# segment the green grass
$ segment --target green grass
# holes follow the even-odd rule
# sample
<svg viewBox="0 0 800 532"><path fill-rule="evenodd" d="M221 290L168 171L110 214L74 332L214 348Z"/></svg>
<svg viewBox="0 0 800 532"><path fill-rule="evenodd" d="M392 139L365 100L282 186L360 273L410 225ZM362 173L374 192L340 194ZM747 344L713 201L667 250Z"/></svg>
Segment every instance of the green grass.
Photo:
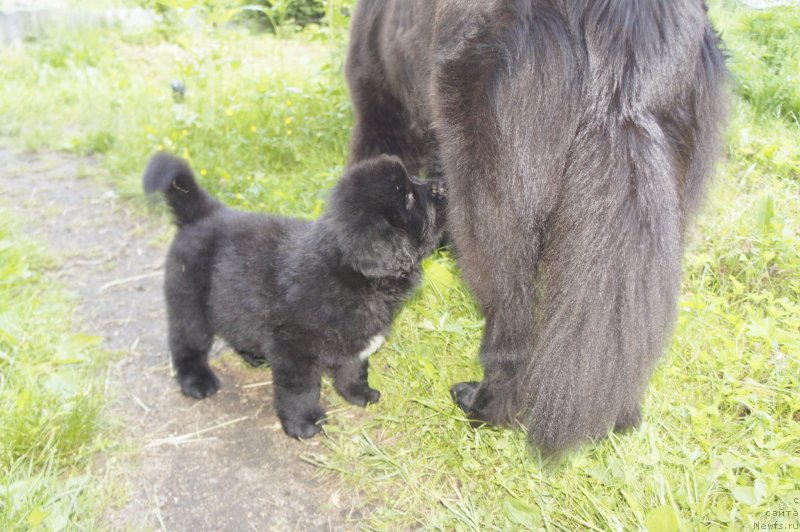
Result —
<svg viewBox="0 0 800 532"><path fill-rule="evenodd" d="M139 194L140 183L130 177L140 172L151 153L164 148L186 158L199 173L204 186L225 201L247 208L312 217L321 211L326 190L332 186L341 170L350 128L350 108L342 73L344 24L333 30L316 26L306 29L302 38L286 41L235 30L216 33L211 25L183 26L177 22L162 25L147 33L119 35L115 30L85 30L80 35L59 32L29 45L24 52L0 50L0 58L11 74L0 89L0 133L17 137L29 148L62 149L101 156L125 192ZM184 102L174 103L171 80L181 80L187 88Z"/></svg>
<svg viewBox="0 0 800 532"><path fill-rule="evenodd" d="M0 209L0 280L0 530L23 530L38 528L61 530L68 527L92 528L103 505L104 496L98 485L98 474L93 471L93 456L106 447L109 429L104 419L103 409L105 401L97 370L103 366L104 357L97 347L101 338L73 332L71 315L75 307L69 296L57 289L45 274L51 263L40 251L28 242L16 227L9 227L9 211Z"/></svg>
<svg viewBox="0 0 800 532"><path fill-rule="evenodd" d="M488 427L470 428L448 396L451 383L481 377L476 358L483 322L450 257L443 253L426 260L424 284L397 319L389 341L372 359L371 385L384 392L380 403L363 410L349 406L327 389L331 422L327 427L326 451L307 458L339 476L363 500L364 525L370 528L508 529L513 528L583 529L752 529L755 522L797 523L800 510L800 290L800 127L798 123L800 40L800 11L793 7L754 12L731 0L716 0L710 8L730 51L734 93L725 153L704 210L691 234L675 336L646 393L644 422L638 430L578 449L556 464L544 464L518 432ZM0 130L33 148L95 153L112 172L117 186L132 195L139 195L139 176L150 153L162 147L189 158L204 185L228 203L245 208L315 218L343 165L352 118L341 67L345 22L338 19L332 27L312 27L285 40L233 30L214 30L210 24L195 27L165 26L137 35L101 30L74 35L54 34L16 50L0 50L4 78L0 88ZM186 101L174 103L169 85L174 78L187 84Z"/></svg>

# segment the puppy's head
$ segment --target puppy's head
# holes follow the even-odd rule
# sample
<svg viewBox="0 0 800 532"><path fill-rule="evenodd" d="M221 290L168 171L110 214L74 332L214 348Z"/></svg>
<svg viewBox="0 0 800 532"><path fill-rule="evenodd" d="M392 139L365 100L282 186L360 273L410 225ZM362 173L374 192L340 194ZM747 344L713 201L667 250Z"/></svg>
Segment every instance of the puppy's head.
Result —
<svg viewBox="0 0 800 532"><path fill-rule="evenodd" d="M409 176L399 158L383 155L354 164L350 167L332 191L324 217L330 226L345 263L368 277L401 277L413 271L440 240L444 225L444 212L445 202L443 188L440 183Z"/></svg>

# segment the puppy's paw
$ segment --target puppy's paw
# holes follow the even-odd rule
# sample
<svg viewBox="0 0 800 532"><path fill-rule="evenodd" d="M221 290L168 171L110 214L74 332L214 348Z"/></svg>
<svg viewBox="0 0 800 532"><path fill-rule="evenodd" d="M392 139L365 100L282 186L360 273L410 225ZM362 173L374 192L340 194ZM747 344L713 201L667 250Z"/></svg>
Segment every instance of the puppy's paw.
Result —
<svg viewBox="0 0 800 532"><path fill-rule="evenodd" d="M176 377L184 395L198 399L202 399L212 395L218 391L220 387L219 380L210 369L204 366L195 366L190 369L186 369L179 371Z"/></svg>
<svg viewBox="0 0 800 532"><path fill-rule="evenodd" d="M453 385L450 390L451 397L460 408L467 413L472 413L475 397L479 386L478 382L471 381L469 382L463 382Z"/></svg>
<svg viewBox="0 0 800 532"><path fill-rule="evenodd" d="M259 367L268 367L269 365L267 359L260 354L249 351L237 351L237 352L250 366L258 368Z"/></svg>
<svg viewBox="0 0 800 532"><path fill-rule="evenodd" d="M369 386L359 387L352 386L344 393L342 395L348 402L357 406L361 406L363 407L369 404L377 403L379 401L381 394L378 390L370 388Z"/></svg>
<svg viewBox="0 0 800 532"><path fill-rule="evenodd" d="M366 397L366 404L373 404L378 402L381 396L381 392L375 389L369 388Z"/></svg>
<svg viewBox="0 0 800 532"><path fill-rule="evenodd" d="M283 429L288 436L300 439L304 439L312 437L322 430L322 423L325 418L325 410L318 406L297 418L293 417L282 418L281 421Z"/></svg>

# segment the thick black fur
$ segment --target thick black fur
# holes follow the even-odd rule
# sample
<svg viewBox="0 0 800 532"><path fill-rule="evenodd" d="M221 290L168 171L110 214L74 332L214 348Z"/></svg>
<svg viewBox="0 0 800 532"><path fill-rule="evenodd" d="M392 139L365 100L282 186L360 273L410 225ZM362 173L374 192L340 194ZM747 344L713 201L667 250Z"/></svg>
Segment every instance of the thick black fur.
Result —
<svg viewBox="0 0 800 532"><path fill-rule="evenodd" d="M368 355L380 344L372 338L387 335L394 315L419 280L421 259L434 247L442 232L444 195L435 182L409 177L398 157L380 156L351 166L331 192L325 212L316 222L229 210L199 187L187 163L163 152L154 156L144 172L144 190L164 193L179 229L167 256L165 280L171 358L183 394L200 399L216 393L220 383L208 365L208 354L214 334L221 336L250 363L266 362L272 367L276 410L287 435L305 439L317 433L325 413L319 402L321 372L331 371L336 389L347 401L361 406L378 401L380 393L367 385Z"/></svg>
<svg viewBox="0 0 800 532"><path fill-rule="evenodd" d="M697 206L712 166L725 113L725 63L702 0L360 0L353 16L347 72L356 118L349 159L352 164L380 152L396 153L413 172L421 163L444 175L448 184L448 228L462 272L485 312L486 325L480 351L485 375L480 383L460 383L451 388L455 401L476 420L526 425L531 441L546 450L560 450L640 423L640 399L672 328L687 222Z"/></svg>

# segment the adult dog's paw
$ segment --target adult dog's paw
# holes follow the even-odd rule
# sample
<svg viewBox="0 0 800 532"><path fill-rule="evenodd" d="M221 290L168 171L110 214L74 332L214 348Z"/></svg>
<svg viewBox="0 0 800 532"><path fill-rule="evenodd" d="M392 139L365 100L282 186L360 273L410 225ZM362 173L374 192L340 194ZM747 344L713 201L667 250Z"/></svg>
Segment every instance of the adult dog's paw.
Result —
<svg viewBox="0 0 800 532"><path fill-rule="evenodd" d="M469 382L463 382L453 385L450 390L451 397L460 408L467 413L472 413L472 409L477 391L480 383L473 381Z"/></svg>
<svg viewBox="0 0 800 532"><path fill-rule="evenodd" d="M325 410L318 406L312 410L297 418L294 417L281 419L282 426L285 432L288 436L300 439L304 439L312 437L322 430L322 423L325 418Z"/></svg>
<svg viewBox="0 0 800 532"><path fill-rule="evenodd" d="M204 366L194 366L188 369L184 369L179 371L176 377L184 395L198 399L202 399L212 395L218 391L220 387L219 380L209 368Z"/></svg>

